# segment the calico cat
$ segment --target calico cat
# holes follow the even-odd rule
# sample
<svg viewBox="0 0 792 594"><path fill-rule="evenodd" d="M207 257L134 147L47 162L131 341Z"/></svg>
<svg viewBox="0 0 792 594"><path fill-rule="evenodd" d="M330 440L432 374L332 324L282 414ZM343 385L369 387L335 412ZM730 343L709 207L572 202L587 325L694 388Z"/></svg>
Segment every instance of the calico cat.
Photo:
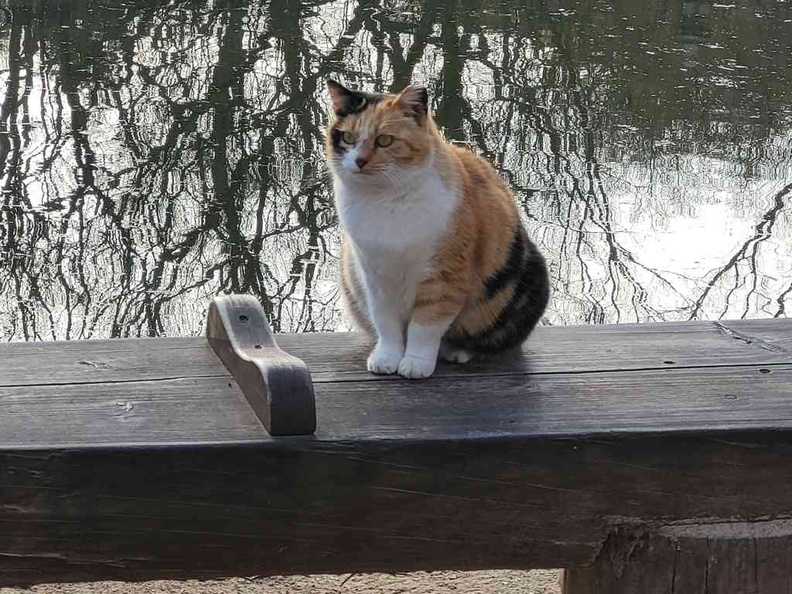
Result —
<svg viewBox="0 0 792 594"><path fill-rule="evenodd" d="M498 353L522 344L542 316L549 298L549 280L544 258L527 236L509 190L490 165L469 150L447 144L428 111L428 93L423 87L409 86L397 95L372 94L349 89L330 79L328 88L335 117L328 127L326 149L342 231L342 292L347 308L359 326L376 337L376 344L367 361L368 371L378 374L399 374L407 378L426 378L433 373L439 353L446 360L463 364L479 353Z"/></svg>

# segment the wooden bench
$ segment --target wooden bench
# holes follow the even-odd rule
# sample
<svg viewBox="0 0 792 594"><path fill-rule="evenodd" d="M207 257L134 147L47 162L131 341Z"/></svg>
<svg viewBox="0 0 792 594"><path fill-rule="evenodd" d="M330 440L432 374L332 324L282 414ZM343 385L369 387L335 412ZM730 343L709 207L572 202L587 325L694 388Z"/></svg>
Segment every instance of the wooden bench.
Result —
<svg viewBox="0 0 792 594"><path fill-rule="evenodd" d="M301 363L272 349L257 313L239 313L250 301L220 300L210 330L214 347L230 364L248 397L205 338L0 344L0 586L72 581L207 578L238 575L502 568L570 568L565 577L566 593L740 592L787 593L792 572L792 320L769 320L539 328L520 356L466 366L440 365L435 377L421 382L368 375L363 364L370 345L358 334L279 335L279 345L309 366L313 385L305 383ZM268 376L271 402L255 369L271 370L268 360L279 370ZM271 436L267 433L310 432L314 398L317 427L312 435Z"/></svg>

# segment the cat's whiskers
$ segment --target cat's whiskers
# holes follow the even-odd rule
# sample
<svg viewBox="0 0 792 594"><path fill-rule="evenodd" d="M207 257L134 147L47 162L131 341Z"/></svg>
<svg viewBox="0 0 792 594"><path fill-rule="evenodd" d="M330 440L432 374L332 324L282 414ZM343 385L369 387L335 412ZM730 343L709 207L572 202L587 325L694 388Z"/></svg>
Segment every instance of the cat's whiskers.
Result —
<svg viewBox="0 0 792 594"><path fill-rule="evenodd" d="M385 167L381 170L381 174L392 184L395 189L398 189L402 184L401 180L397 176L390 168Z"/></svg>

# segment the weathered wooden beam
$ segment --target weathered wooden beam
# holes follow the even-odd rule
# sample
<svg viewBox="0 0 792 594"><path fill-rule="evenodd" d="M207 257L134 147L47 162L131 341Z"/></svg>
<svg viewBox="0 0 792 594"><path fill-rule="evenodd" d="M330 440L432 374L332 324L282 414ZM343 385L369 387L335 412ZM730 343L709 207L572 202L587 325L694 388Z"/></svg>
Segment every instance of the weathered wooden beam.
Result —
<svg viewBox="0 0 792 594"><path fill-rule="evenodd" d="M260 304L255 297L247 295L227 295L214 298L210 305L206 326L206 335L211 348L232 374L237 384L268 433L275 436L312 434L316 428L316 418L313 388L309 370L303 361L285 352L278 347Z"/></svg>
<svg viewBox="0 0 792 594"><path fill-rule="evenodd" d="M538 329L519 357L464 366L440 365L436 376L419 383L365 373L366 340L351 334L279 336L279 343L311 367L319 428L313 436L274 437L265 432L235 381L203 338L5 344L0 354L0 585L103 579L131 580L287 573L594 566L608 537L617 529L779 519L792 516L792 320Z"/></svg>
<svg viewBox="0 0 792 594"><path fill-rule="evenodd" d="M792 519L749 522L707 522L650 527L645 525L635 528L623 527L608 537L593 566L581 569L565 570L563 580L563 594L684 594L691 593L724 594L787 594L792 584Z"/></svg>

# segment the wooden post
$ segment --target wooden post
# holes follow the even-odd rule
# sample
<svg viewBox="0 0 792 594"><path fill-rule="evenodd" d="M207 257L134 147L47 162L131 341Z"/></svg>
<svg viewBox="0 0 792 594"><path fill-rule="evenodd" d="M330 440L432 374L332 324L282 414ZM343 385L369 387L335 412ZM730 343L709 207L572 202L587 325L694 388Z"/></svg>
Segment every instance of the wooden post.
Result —
<svg viewBox="0 0 792 594"><path fill-rule="evenodd" d="M206 328L206 333L210 346L231 373L256 414L270 435L276 436L313 434L316 429L316 417L313 387L308 367L302 360L288 354L278 347L260 304L255 297L247 295L227 295L214 298L209 309Z"/></svg>
<svg viewBox="0 0 792 594"><path fill-rule="evenodd" d="M563 594L786 594L792 591L792 519L758 522L729 522L667 526L648 533L625 529L617 531L609 537L592 567L566 570L563 580Z"/></svg>

